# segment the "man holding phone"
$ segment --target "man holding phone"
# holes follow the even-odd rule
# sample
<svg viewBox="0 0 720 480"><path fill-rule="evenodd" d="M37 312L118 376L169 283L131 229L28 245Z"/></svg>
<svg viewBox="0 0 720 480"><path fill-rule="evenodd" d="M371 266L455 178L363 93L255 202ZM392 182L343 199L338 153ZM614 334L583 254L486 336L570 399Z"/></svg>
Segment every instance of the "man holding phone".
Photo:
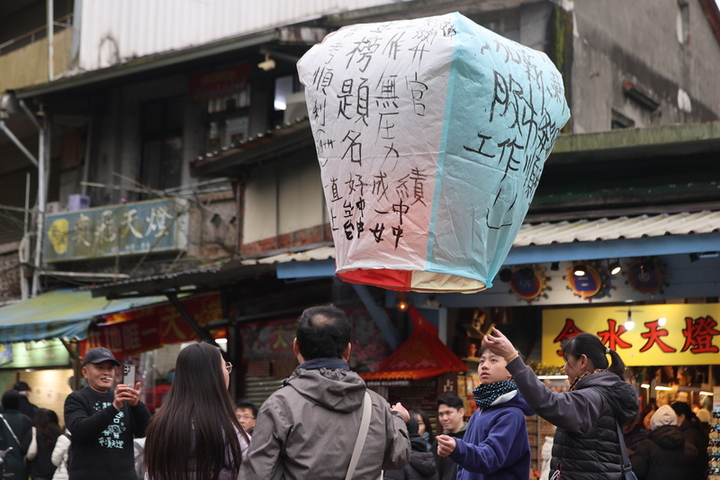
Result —
<svg viewBox="0 0 720 480"><path fill-rule="evenodd" d="M82 373L88 384L80 390L72 393L66 399L64 410L65 421L71 433L71 445L69 451L68 468L69 478L73 480L88 480L100 478L108 480L137 480L134 465L133 437L144 437L146 427L151 415L146 406L139 399L140 381L133 385L119 384L113 389L116 368L121 365L107 348L99 347L88 351L83 360Z"/></svg>

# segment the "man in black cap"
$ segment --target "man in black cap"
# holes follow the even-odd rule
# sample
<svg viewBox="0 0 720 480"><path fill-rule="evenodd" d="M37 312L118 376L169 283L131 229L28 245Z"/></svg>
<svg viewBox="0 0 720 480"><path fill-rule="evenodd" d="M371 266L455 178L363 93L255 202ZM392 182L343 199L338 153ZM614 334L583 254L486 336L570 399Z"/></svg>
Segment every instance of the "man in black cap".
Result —
<svg viewBox="0 0 720 480"><path fill-rule="evenodd" d="M115 368L121 365L107 348L99 347L88 351L83 360L82 374L88 384L80 390L72 393L66 399L64 413L66 424L71 433L71 445L69 451L68 467L69 477L73 480L92 480L100 478L107 480L137 480L134 465L133 437L144 437L146 427L151 415L148 409L139 399L140 381L133 386L121 384L112 389L115 378Z"/></svg>
<svg viewBox="0 0 720 480"><path fill-rule="evenodd" d="M20 401L19 412L27 416L32 420L38 408L37 406L29 402L28 396L31 389L29 385L25 382L21 381L16 383L12 388L20 393Z"/></svg>

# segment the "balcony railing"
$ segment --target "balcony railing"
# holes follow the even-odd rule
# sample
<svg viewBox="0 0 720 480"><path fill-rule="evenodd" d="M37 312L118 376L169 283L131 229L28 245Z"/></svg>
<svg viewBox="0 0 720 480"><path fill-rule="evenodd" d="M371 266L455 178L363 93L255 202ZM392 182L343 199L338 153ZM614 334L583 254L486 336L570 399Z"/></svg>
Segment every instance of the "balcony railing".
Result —
<svg viewBox="0 0 720 480"><path fill-rule="evenodd" d="M0 56L4 55L18 49L42 39L46 38L47 34L47 26L42 26L24 34L2 43L0 43ZM58 19L53 22L55 32L63 30L72 27L73 23L73 14L68 14Z"/></svg>

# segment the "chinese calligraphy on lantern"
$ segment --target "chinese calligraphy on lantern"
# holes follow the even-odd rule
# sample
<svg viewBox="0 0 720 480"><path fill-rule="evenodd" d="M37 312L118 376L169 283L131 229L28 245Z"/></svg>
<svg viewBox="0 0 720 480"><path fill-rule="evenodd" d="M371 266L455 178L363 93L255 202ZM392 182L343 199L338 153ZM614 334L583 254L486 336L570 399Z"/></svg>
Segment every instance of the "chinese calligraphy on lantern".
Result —
<svg viewBox="0 0 720 480"><path fill-rule="evenodd" d="M537 187L544 162L569 115L560 74L545 55L486 30L458 13L432 17L344 27L309 50L298 63L299 78L306 87L305 94L336 251L338 275L357 269L440 273L489 283L498 268L522 222Z"/></svg>

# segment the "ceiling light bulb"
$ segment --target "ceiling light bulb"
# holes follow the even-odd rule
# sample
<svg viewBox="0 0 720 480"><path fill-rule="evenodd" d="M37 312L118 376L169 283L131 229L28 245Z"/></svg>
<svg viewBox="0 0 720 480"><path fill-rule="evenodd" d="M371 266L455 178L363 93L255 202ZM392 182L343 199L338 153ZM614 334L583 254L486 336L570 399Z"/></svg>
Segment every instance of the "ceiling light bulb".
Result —
<svg viewBox="0 0 720 480"><path fill-rule="evenodd" d="M619 262L614 262L609 265L609 273L614 276L618 274L622 271L622 268Z"/></svg>
<svg viewBox="0 0 720 480"><path fill-rule="evenodd" d="M587 272L587 269L585 265L580 263L575 265L573 270L573 274L578 277L584 276Z"/></svg>

